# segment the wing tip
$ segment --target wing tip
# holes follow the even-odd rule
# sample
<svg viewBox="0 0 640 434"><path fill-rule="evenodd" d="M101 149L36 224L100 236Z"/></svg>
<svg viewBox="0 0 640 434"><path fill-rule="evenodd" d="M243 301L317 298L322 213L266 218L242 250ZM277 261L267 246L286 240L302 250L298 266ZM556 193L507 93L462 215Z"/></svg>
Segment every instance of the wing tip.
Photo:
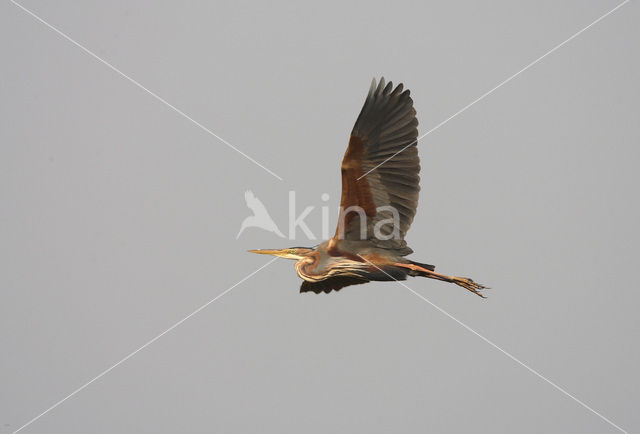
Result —
<svg viewBox="0 0 640 434"><path fill-rule="evenodd" d="M401 82L394 87L393 85L393 81L389 81L387 82L384 76L381 76L379 82L374 75L371 81L369 92L369 94L383 94L395 96L399 94L404 95L410 95L410 90L404 88L404 83Z"/></svg>

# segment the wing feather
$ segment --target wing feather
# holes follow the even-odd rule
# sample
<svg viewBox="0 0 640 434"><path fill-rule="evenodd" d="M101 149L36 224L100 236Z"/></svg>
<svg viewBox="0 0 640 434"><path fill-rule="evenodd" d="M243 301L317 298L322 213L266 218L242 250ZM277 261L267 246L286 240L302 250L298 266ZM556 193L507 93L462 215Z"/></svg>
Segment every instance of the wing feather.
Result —
<svg viewBox="0 0 640 434"><path fill-rule="evenodd" d="M315 282L311 282L304 280L303 281L300 288L300 293L311 292L318 294L322 292L329 293L334 290L337 291L345 287L353 285L368 283L370 280L347 276L339 276L335 277L331 277L327 279Z"/></svg>
<svg viewBox="0 0 640 434"><path fill-rule="evenodd" d="M392 82L386 83L383 77L378 83L373 79L369 92L351 133L348 147L342 162L342 189L341 208L343 212L354 207L360 207L366 215L366 239L381 247L399 249L405 254L411 253L404 240L405 235L409 228L415 215L419 196L420 166L416 143L418 123L409 90L404 90L402 83L394 89ZM373 229L377 223L393 216L391 212L377 210L383 206L396 208L400 217L398 239L384 240L376 239ZM341 214L336 234L337 239L360 240L360 215L355 212ZM392 228L381 231L390 234ZM375 169L363 177L371 169Z"/></svg>

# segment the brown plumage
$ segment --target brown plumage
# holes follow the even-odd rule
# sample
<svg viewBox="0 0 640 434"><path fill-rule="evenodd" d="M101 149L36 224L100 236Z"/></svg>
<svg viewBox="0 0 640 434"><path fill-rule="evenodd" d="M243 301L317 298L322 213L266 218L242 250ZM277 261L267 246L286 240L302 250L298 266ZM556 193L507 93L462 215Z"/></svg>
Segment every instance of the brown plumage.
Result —
<svg viewBox="0 0 640 434"><path fill-rule="evenodd" d="M470 279L444 275L434 271L434 266L409 260L404 257L413 252L403 240L415 216L418 202L420 165L417 148L418 123L409 90L403 90L402 83L395 88L382 78L378 84L373 80L363 107L354 125L341 166L342 184L341 210L335 236L313 248L293 248L277 250L253 250L254 253L269 254L296 260L295 269L303 281L300 292L328 293L348 286L375 281L405 280L409 276L421 276L457 284L482 297L479 291L485 287Z"/></svg>

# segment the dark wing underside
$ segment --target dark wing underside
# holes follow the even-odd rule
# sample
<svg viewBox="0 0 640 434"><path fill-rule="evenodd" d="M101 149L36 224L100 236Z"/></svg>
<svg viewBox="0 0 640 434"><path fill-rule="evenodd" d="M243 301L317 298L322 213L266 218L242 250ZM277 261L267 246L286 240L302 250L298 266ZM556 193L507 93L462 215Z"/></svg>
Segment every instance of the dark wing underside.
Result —
<svg viewBox="0 0 640 434"><path fill-rule="evenodd" d="M420 187L419 180L420 164L416 145L417 139L417 124L416 113L408 90L403 92L403 84L398 85L394 90L391 81L386 85L383 77L377 85L374 79L363 107L351 133L349 144L342 162L342 188L341 209L346 211L355 206L362 208L367 216L365 239L380 247L401 250L403 254L412 253L404 241L404 237L412 222L416 212ZM361 240L360 214L348 211L340 221L335 237L351 240ZM394 215L390 209L378 209L381 207L391 207L397 211L399 219L398 236L386 241L374 237L374 226L383 220L390 222ZM393 224L385 224L380 227L383 236L392 235Z"/></svg>
<svg viewBox="0 0 640 434"><path fill-rule="evenodd" d="M300 293L311 292L318 294L322 292L328 293L333 290L337 291L345 287L353 285L368 283L369 280L346 276L338 276L315 282L310 282L305 280L304 279L300 288Z"/></svg>
<svg viewBox="0 0 640 434"><path fill-rule="evenodd" d="M303 280L300 290L301 293L306 292L314 292L318 294L322 292L328 293L333 290L337 291L348 286L367 283L373 281L395 281L406 280L408 274L407 269L393 266L384 266L380 267L371 267L367 270L360 270L356 272L360 275L355 277L352 273L349 275L336 275L320 281L314 282Z"/></svg>

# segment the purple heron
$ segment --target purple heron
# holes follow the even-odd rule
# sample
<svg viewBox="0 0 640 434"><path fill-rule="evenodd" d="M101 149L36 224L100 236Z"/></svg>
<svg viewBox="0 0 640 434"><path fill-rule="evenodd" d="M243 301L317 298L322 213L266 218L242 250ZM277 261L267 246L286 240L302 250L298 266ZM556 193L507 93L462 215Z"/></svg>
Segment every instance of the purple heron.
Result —
<svg viewBox="0 0 640 434"><path fill-rule="evenodd" d="M348 286L375 281L405 280L409 276L420 276L456 284L482 297L480 290L486 287L468 278L449 276L435 272L435 266L409 260L404 257L413 252L404 239L416 213L419 192L420 168L417 146L418 123L410 92L400 84L394 89L391 81L387 85L382 77L378 84L373 80L364 104L351 133L347 149L341 164L342 190L338 227L333 237L313 248L297 247L275 250L251 250L252 253L266 254L294 260L296 273L304 280L299 292L328 293Z"/></svg>

